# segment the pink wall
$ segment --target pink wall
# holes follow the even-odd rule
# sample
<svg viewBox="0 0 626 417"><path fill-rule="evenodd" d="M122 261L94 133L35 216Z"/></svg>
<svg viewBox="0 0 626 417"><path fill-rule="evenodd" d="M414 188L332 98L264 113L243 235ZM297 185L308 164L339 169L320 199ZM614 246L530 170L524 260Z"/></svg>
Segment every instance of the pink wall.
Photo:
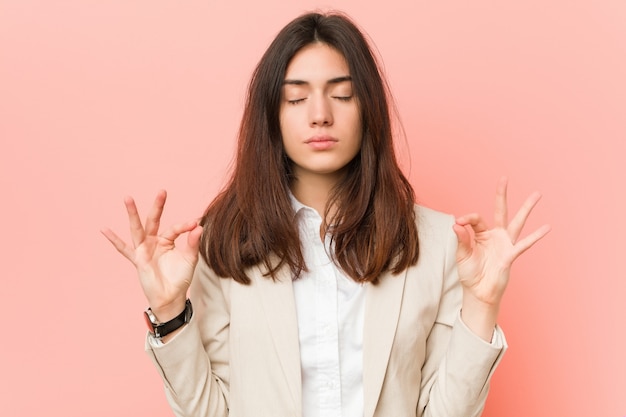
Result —
<svg viewBox="0 0 626 417"><path fill-rule="evenodd" d="M122 196L132 193L145 208L158 188L167 188L171 196L165 223L197 216L225 180L247 81L255 62L278 29L298 13L329 3L269 1L260 2L119 0L0 0L0 214L2 282L0 313L3 318L0 363L0 414L8 416L170 416L156 372L142 350L144 301L132 269L97 232L103 225L125 232ZM347 11L369 32L380 50L404 123L410 149L411 179L423 204L458 214L472 209L490 214L495 183L502 173L511 177L511 202L516 205L535 188L545 194L531 224L551 223L554 231L516 264L501 319L511 346L495 378L485 416L626 416L626 275L624 271L626 220L626 4L622 1L430 1L390 0L385 2L338 0L331 6Z"/></svg>

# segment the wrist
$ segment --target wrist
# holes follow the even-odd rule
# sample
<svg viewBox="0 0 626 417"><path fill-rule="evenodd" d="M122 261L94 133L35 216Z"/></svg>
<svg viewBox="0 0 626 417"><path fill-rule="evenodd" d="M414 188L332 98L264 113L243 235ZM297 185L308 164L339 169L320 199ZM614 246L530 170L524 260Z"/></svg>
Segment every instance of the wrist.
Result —
<svg viewBox="0 0 626 417"><path fill-rule="evenodd" d="M486 341L490 342L492 339L494 330L496 326L499 312L499 304L488 304L474 298L465 294L463 298L461 317L466 326L474 333Z"/></svg>
<svg viewBox="0 0 626 417"><path fill-rule="evenodd" d="M189 322L193 314L192 306L190 300L187 299L185 303L184 309L173 318L167 321L160 321L149 307L144 313L144 314L150 333L158 339L160 339L168 335L172 335Z"/></svg>
<svg viewBox="0 0 626 417"><path fill-rule="evenodd" d="M162 323L171 320L176 317L185 309L187 297L183 297L167 303L159 303L149 302L149 308L154 316L158 321Z"/></svg>

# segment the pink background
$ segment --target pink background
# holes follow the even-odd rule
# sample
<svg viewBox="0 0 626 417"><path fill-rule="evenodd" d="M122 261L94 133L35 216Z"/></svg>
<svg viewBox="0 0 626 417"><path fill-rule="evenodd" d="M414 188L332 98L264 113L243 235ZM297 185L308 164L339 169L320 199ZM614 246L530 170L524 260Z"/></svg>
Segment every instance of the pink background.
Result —
<svg viewBox="0 0 626 417"><path fill-rule="evenodd" d="M399 145L421 203L449 212L479 211L491 215L495 184L502 173L510 177L510 201L516 208L527 194L538 188L545 195L529 226L552 223L553 232L516 264L500 320L511 346L495 377L485 416L626 416L626 289L624 268L626 220L626 4L622 0L432 1L390 0L383 2L347 0L333 2L109 0L0 0L0 191L1 273L0 414L7 416L170 416L158 376L143 351L145 302L132 268L98 232L105 225L127 236L122 197L132 193L144 209L160 187L170 192L165 224L198 216L225 180L250 71L276 32L288 21L304 10L333 7L347 11L372 36L382 56L408 139Z"/></svg>

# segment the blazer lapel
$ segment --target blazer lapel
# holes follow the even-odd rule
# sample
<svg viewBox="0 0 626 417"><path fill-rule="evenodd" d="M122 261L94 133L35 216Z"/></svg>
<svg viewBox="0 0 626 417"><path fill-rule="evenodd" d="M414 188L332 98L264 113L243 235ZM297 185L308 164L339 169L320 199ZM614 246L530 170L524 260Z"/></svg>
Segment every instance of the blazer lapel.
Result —
<svg viewBox="0 0 626 417"><path fill-rule="evenodd" d="M376 285L368 284L366 298L363 351L364 417L372 417L375 411L381 391L394 338L398 322L406 277L406 270L397 276L390 273L385 273Z"/></svg>
<svg viewBox="0 0 626 417"><path fill-rule="evenodd" d="M291 276L289 268L284 267L278 272L276 281L259 273L255 278L253 284L258 290L276 351L281 363L282 369L292 396L296 409L301 411L302 403L301 380L301 370L297 316Z"/></svg>

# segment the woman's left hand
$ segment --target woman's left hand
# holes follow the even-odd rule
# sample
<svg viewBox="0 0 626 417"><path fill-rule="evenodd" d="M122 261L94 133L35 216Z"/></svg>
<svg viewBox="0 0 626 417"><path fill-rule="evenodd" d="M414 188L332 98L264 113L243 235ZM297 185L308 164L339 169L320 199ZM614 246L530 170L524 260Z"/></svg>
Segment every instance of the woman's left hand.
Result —
<svg viewBox="0 0 626 417"><path fill-rule="evenodd" d="M459 277L464 289L464 309L467 304L468 296L472 305L479 305L486 310L492 309L497 312L503 295L509 280L510 269L516 258L531 247L551 230L549 225L544 225L523 238L519 238L523 228L530 213L542 196L536 192L529 196L510 222L508 220L507 195L507 179L503 177L500 181L497 188L494 218L494 226L490 229L481 216L475 213L458 217L453 227L458 239L457 259Z"/></svg>

